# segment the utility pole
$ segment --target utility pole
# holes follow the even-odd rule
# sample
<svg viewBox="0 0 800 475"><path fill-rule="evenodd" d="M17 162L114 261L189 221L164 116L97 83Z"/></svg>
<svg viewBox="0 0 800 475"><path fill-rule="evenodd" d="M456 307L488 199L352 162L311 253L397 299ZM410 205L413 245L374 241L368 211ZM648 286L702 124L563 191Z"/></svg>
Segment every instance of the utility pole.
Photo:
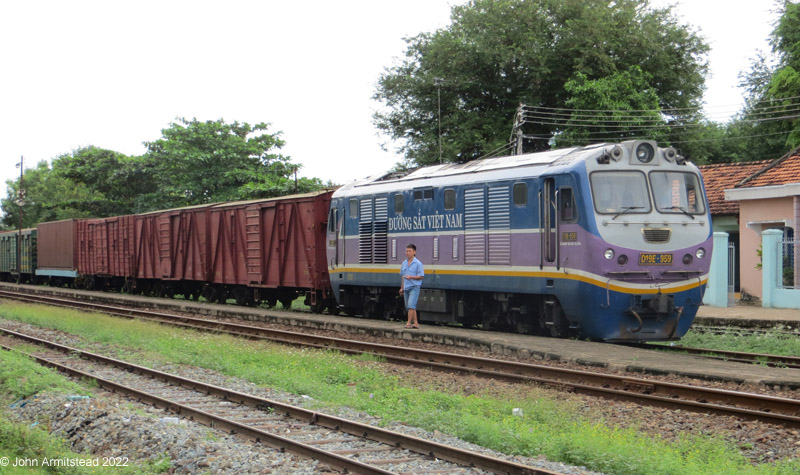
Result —
<svg viewBox="0 0 800 475"><path fill-rule="evenodd" d="M22 242L23 206L24 203L23 198L24 197L23 188L24 156L21 156L20 162L16 165L20 168L20 177L17 202L18 206L19 219L17 243L16 249L17 253L17 284L21 284L21 248Z"/></svg>
<svg viewBox="0 0 800 475"><path fill-rule="evenodd" d="M444 79L436 77L434 79L434 85L437 86L438 112L438 130L439 152L439 163L442 163L442 147L441 124L441 85Z"/></svg>

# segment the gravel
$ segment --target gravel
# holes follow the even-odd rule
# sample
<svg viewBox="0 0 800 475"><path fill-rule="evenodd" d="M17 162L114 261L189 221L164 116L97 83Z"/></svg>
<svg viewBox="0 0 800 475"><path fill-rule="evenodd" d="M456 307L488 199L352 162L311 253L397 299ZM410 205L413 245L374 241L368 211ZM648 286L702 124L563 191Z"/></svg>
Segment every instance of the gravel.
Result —
<svg viewBox="0 0 800 475"><path fill-rule="evenodd" d="M279 451L213 430L207 427L180 419L149 406L132 403L125 398L103 391L97 391L96 397L86 399L60 394L43 394L12 404L9 411L13 420L46 427L52 434L68 441L73 451L100 457L119 457L128 463L157 462L167 456L172 460L172 473L242 473L315 474L321 472L317 462Z"/></svg>

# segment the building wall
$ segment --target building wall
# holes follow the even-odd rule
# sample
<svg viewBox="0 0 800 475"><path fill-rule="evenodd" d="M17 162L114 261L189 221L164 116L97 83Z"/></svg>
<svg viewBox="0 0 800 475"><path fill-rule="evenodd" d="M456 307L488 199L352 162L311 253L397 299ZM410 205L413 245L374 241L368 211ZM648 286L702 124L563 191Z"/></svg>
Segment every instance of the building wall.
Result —
<svg viewBox="0 0 800 475"><path fill-rule="evenodd" d="M785 227L791 227L795 229L793 196L781 198L744 200L740 201L740 243L739 256L741 264L741 289L751 295L762 298L762 272L756 266L761 262L757 252L761 245L761 232L767 229L781 229Z"/></svg>
<svg viewBox="0 0 800 475"><path fill-rule="evenodd" d="M731 216L728 215L724 216L712 216L712 226L713 232L738 233L739 229L738 216L736 215Z"/></svg>

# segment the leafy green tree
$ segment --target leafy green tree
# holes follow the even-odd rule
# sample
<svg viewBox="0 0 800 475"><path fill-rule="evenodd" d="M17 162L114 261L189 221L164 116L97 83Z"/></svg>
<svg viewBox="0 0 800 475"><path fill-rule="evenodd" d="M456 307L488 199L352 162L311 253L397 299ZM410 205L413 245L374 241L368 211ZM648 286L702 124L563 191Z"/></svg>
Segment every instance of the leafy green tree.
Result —
<svg viewBox="0 0 800 475"><path fill-rule="evenodd" d="M621 0L610 3L604 0L475 0L452 8L450 27L431 33L423 33L407 40L405 59L385 71L380 78L374 97L386 106L375 115L375 125L389 137L400 142L408 164L430 164L440 160L439 119L441 123L441 154L444 161L467 161L507 145L513 117L520 102L545 110L564 108L569 101L584 102L590 98L573 98L579 84L592 88L609 87L613 92L612 84L591 83L610 76L620 80L637 65L643 73L629 80L640 85L646 80L646 89L655 95L636 99L630 108L657 97L657 109L698 110L704 86L706 43L687 27L678 23L669 8L655 9L645 0ZM563 122L537 120L526 133L538 137L535 148L547 148L553 135L566 132ZM576 85L571 92L564 86L571 81ZM621 101L612 97L608 102Z"/></svg>
<svg viewBox="0 0 800 475"><path fill-rule="evenodd" d="M65 178L92 191L92 196L80 201L69 203L73 208L83 211L92 216L101 217L128 214L149 210L152 205L150 197L157 194L155 179L155 170L141 156L130 157L115 151L89 146L58 157L53 161L52 170L55 175Z"/></svg>
<svg viewBox="0 0 800 475"><path fill-rule="evenodd" d="M34 226L40 222L91 216L91 213L81 207L80 204L100 200L100 195L81 184L77 184L71 180L54 172L45 161L40 161L34 169L25 169L23 180L24 188L22 212L23 221L22 226L25 228ZM19 225L19 206L18 201L19 179L6 181L7 187L7 196L0 201L3 211L2 225L7 229L16 229Z"/></svg>
<svg viewBox="0 0 800 475"><path fill-rule="evenodd" d="M291 163L290 159L276 152L285 144L278 133L268 133L269 124L261 123L252 126L247 123L234 122L228 125L222 120L201 122L196 119L188 120L179 117L170 127L162 130L162 138L147 144L146 163L155 171L156 187L165 207L182 206L207 203L278 196L293 192L295 182L292 176L299 166ZM298 193L322 187L319 179L300 179L297 186Z"/></svg>
<svg viewBox="0 0 800 475"><path fill-rule="evenodd" d="M731 125L730 135L740 141L741 160L757 160L775 158L800 145L800 115L797 111L800 107L800 5L787 0L782 0L781 14L770 40L772 51L772 56L759 55L754 61L749 72L744 75L742 84L749 92L744 110Z"/></svg>
<svg viewBox="0 0 800 475"><path fill-rule="evenodd" d="M570 110L567 114L552 113L551 120L559 120L559 115L564 116L563 131L556 131L555 140L557 146L579 145L593 142L622 140L640 137L644 135L656 140L664 141L667 136L667 121L660 111L658 95L651 85L653 79L638 66L633 66L625 71L619 71L606 77L590 80L586 74L579 72L565 84L564 89L570 95L565 104Z"/></svg>

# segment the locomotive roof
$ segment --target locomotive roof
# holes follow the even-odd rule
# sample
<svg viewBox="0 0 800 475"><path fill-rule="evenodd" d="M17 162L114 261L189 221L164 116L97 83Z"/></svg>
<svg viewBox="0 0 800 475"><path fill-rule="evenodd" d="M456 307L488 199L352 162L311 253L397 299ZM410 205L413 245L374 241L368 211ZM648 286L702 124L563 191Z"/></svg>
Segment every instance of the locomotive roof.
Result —
<svg viewBox="0 0 800 475"><path fill-rule="evenodd" d="M420 181L443 179L459 175L475 175L473 179L463 178L463 182L474 181L479 181L490 174L494 177L511 176L520 176L518 172L512 171L525 167L544 167L564 165L585 159L594 154L608 144L602 143L583 147L578 147L476 160L464 163L452 163L423 167L403 176L398 176L394 173L370 177L360 181L353 182L340 189L337 195L347 194L344 190L353 190L357 188L385 185L391 186L396 189L412 187Z"/></svg>

